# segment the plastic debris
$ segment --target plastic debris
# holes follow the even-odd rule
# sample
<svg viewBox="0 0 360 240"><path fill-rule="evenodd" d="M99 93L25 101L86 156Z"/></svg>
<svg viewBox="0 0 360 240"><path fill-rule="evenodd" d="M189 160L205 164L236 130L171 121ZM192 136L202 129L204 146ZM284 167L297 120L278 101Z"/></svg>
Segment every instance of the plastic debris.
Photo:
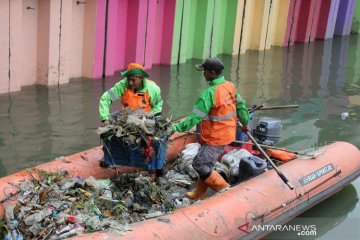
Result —
<svg viewBox="0 0 360 240"><path fill-rule="evenodd" d="M230 182L234 182L237 178L239 174L239 166L240 160L244 157L248 157L253 155L246 150L244 149L234 149L230 151L222 157L221 162L222 163L228 166L229 172L226 172L226 170L223 170L224 173L229 181Z"/></svg>
<svg viewBox="0 0 360 240"><path fill-rule="evenodd" d="M157 182L151 181L148 172L138 172L119 175L113 179L96 179L92 176L84 180L80 177L68 178L65 172L57 172L53 173L34 169L29 171L34 179L20 183L14 187L21 189L17 197L19 201L15 206L5 207L7 219L2 226L3 232L3 238L14 239L63 239L85 232L99 231L110 228L124 234L131 229L127 225L131 223L161 216L178 208L189 205L190 201L184 197L185 192L189 190L192 182L191 176L170 170L164 177L159 177Z"/></svg>
<svg viewBox="0 0 360 240"><path fill-rule="evenodd" d="M348 112L344 112L342 113L341 114L341 119L344 120L349 116L349 113Z"/></svg>
<svg viewBox="0 0 360 240"><path fill-rule="evenodd" d="M161 139L168 136L167 130L172 124L170 119L162 115L155 116L152 114L146 114L143 110L139 109L140 110L132 111L116 112L111 115L110 124L103 127L99 127L96 131L104 140L106 138L110 140L112 137L116 137L120 139L124 143L129 144L133 144L138 145L144 137L141 135L147 136L151 136L156 140Z"/></svg>
<svg viewBox="0 0 360 240"><path fill-rule="evenodd" d="M7 221L0 225L1 233L4 239L59 239L68 238L81 233L99 231L110 229L117 231L122 235L131 230L129 224L151 218L155 218L166 223L171 223L167 218L160 218L164 214L172 212L177 209L201 202L202 201L192 201L185 197L185 193L191 189L197 176L196 172L192 168L191 164L201 145L197 143L188 145L182 154L162 177L158 177L156 181L151 181L149 172L144 171L122 174L117 176L113 179L98 179L91 177L83 180L80 176L69 178L66 171L56 172L47 172L34 169L30 170L32 179L13 186L20 190L17 196L18 201L16 205L5 207ZM239 166L237 159L249 153L237 150L224 156L222 162L216 163L215 169L226 177L234 175L233 166Z"/></svg>

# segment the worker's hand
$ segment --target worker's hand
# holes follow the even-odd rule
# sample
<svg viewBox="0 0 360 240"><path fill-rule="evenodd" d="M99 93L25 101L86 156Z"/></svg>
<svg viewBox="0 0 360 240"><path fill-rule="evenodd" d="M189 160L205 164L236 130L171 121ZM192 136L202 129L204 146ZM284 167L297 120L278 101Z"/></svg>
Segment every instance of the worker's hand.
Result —
<svg viewBox="0 0 360 240"><path fill-rule="evenodd" d="M101 127L107 126L105 125L109 125L109 121L108 120L104 120L103 122L102 120Z"/></svg>
<svg viewBox="0 0 360 240"><path fill-rule="evenodd" d="M242 131L245 132L249 132L249 128L248 125L243 125L242 127Z"/></svg>
<svg viewBox="0 0 360 240"><path fill-rule="evenodd" d="M175 132L176 131L171 128L168 128L167 130L167 134L170 136L174 134Z"/></svg>

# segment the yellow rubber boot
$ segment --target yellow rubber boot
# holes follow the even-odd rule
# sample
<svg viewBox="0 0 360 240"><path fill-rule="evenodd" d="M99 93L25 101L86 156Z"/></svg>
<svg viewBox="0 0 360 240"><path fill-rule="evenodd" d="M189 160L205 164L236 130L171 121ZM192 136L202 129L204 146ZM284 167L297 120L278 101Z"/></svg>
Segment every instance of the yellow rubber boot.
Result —
<svg viewBox="0 0 360 240"><path fill-rule="evenodd" d="M188 198L192 200L203 200L205 197L206 191L208 187L203 180L199 179L201 178L199 176L197 183L196 189L192 192L188 192L184 195Z"/></svg>
<svg viewBox="0 0 360 240"><path fill-rule="evenodd" d="M206 179L205 180L205 184L206 184L213 189L217 191L221 190L222 189L230 186L218 172L214 171L212 171L212 172L208 178Z"/></svg>

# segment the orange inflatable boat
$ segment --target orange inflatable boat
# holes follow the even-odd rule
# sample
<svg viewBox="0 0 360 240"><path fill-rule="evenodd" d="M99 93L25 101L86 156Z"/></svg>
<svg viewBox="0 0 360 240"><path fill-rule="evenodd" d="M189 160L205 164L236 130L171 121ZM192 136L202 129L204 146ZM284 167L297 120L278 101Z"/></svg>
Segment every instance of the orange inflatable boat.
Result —
<svg viewBox="0 0 360 240"><path fill-rule="evenodd" d="M313 158L296 158L277 167L287 178L294 187L293 191L283 182L274 170L270 170L237 185L232 187L228 190L217 194L196 204L175 211L175 212L141 222L131 224L132 231L127 232L124 236L112 231L97 232L73 237L72 239L197 239L256 239L267 235L272 228L263 226L277 226L287 222L303 212L339 191L360 176L360 152L357 147L345 142L336 142L323 147L319 155L315 154ZM116 174L116 170L100 168L99 163L103 156L100 146L87 151L64 157L36 167L47 171L66 170L71 174L75 174L85 178L91 176L99 178L111 177ZM11 183L17 183L30 177L25 170L0 179L0 217L4 214L3 204L11 201L11 194L17 194ZM170 140L169 147L168 160L173 160L186 144L196 141L196 136L192 134L174 134ZM125 167L120 169L120 172L134 171L133 168Z"/></svg>

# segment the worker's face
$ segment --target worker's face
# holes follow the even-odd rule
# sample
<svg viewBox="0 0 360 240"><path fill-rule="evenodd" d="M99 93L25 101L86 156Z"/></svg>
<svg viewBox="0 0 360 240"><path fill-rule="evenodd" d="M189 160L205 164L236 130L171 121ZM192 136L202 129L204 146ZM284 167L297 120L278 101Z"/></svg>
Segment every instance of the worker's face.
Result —
<svg viewBox="0 0 360 240"><path fill-rule="evenodd" d="M217 75L215 71L214 70L204 69L203 74L204 76L207 81L211 81L217 78Z"/></svg>
<svg viewBox="0 0 360 240"><path fill-rule="evenodd" d="M134 76L129 76L127 77L128 83L128 88L134 91L135 91L141 88L142 86L143 76L139 75L132 75Z"/></svg>

